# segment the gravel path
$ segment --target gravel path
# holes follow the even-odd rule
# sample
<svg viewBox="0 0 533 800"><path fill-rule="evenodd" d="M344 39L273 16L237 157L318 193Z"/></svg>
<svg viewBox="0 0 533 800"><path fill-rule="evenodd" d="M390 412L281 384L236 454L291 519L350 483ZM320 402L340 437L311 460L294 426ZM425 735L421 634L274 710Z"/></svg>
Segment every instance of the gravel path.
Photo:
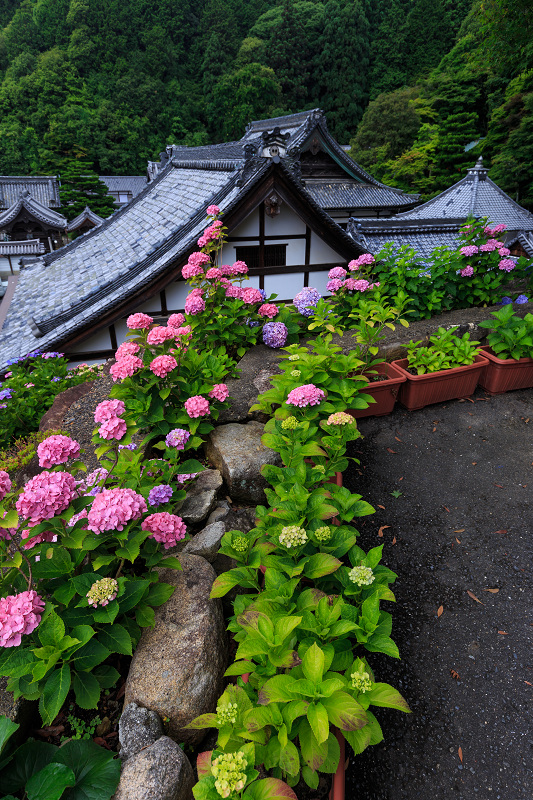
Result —
<svg viewBox="0 0 533 800"><path fill-rule="evenodd" d="M92 442L92 433L95 427L94 416L94 410L99 403L108 398L113 384L112 376L105 376L94 381L91 391L73 404L67 411L61 426L72 438L79 442L83 452L81 457L90 472L100 466L94 452L94 446Z"/></svg>
<svg viewBox="0 0 533 800"><path fill-rule="evenodd" d="M360 544L366 549L384 542L384 563L398 573L395 607L385 603L393 615L393 636L400 649L402 661L369 654L379 679L391 682L405 695L413 711L411 716L378 708L386 740L351 761L347 776L347 797L368 800L471 800L518 800L533 797L531 705L533 689L531 570L533 552L530 500L533 483L533 390L521 390L489 399L480 389L471 401L453 401L410 413L400 407L389 417L362 419L358 425L365 438L353 444L351 454L360 459L360 466L351 466L345 474L345 485L376 507L376 514L359 522ZM402 493L397 499L392 494L396 489Z"/></svg>

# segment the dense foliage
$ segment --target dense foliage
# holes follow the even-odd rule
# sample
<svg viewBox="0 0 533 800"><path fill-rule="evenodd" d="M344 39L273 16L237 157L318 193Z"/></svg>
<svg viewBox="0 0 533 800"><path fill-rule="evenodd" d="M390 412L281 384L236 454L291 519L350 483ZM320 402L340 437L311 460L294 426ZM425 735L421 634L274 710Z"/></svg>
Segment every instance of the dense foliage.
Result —
<svg viewBox="0 0 533 800"><path fill-rule="evenodd" d="M248 120L321 106L329 116L331 130L342 141L350 140L371 96L408 81L436 65L450 46L471 0L446 0L444 13L428 0L265 0L227 0L152 0L2 0L0 7L0 174L61 173L75 160L86 160L100 174L139 174L167 143L200 144L240 137ZM433 21L429 29L425 21L429 12ZM398 73L397 81L386 76ZM403 45L409 35L409 50Z"/></svg>

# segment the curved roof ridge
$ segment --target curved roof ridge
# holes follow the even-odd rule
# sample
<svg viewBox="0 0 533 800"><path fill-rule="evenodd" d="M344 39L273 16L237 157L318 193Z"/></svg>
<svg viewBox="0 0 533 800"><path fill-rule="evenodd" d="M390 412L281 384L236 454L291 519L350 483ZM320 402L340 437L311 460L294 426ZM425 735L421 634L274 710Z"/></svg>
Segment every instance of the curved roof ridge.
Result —
<svg viewBox="0 0 533 800"><path fill-rule="evenodd" d="M9 208L0 215L0 228L4 227L14 221L22 209L24 208L41 222L56 228L63 229L67 227L67 221L65 217L49 208L46 207L32 197L29 191L26 190L20 194L19 199Z"/></svg>

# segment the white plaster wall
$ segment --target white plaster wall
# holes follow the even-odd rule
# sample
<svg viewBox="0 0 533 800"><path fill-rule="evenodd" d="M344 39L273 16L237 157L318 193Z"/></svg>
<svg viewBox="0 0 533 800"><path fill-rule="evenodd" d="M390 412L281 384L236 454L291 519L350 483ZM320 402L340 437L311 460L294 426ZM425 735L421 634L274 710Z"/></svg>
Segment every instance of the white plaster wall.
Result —
<svg viewBox="0 0 533 800"><path fill-rule="evenodd" d="M128 332L127 324L126 323L126 319L116 320L114 324L117 342L117 346L126 341L126 337Z"/></svg>
<svg viewBox="0 0 533 800"><path fill-rule="evenodd" d="M108 327L106 327L86 339L82 342L71 347L68 352L73 353L101 350L106 350L112 348L111 340Z"/></svg>
<svg viewBox="0 0 533 800"><path fill-rule="evenodd" d="M305 234L306 226L303 220L289 207L284 202L281 206L280 213L274 217L270 217L265 214L265 235L272 236L291 234Z"/></svg>
<svg viewBox="0 0 533 800"><path fill-rule="evenodd" d="M308 282L309 286L317 289L323 297L325 296L329 296L330 292L326 291L326 285L328 281L328 271L320 271L318 272L313 272L309 273L309 280Z"/></svg>
<svg viewBox="0 0 533 800"><path fill-rule="evenodd" d="M305 240L301 239L301 240L287 240L286 257L286 264L289 266L303 266L305 262ZM276 242L268 242L268 244L273 244Z"/></svg>
<svg viewBox="0 0 533 800"><path fill-rule="evenodd" d="M259 222L258 209L256 209L239 225L230 232L231 237L248 236L259 236Z"/></svg>
<svg viewBox="0 0 533 800"><path fill-rule="evenodd" d="M265 276L264 287L268 297L272 292L278 295L277 300L281 302L287 300L292 301L293 297L304 287L304 272L279 275L271 275Z"/></svg>
<svg viewBox="0 0 533 800"><path fill-rule="evenodd" d="M0 257L0 279L6 280L11 274L11 272L8 257ZM13 271L16 273L19 272L18 261L21 256L12 256Z"/></svg>
<svg viewBox="0 0 533 800"><path fill-rule="evenodd" d="M136 310L137 312L141 312L149 314L160 314L161 310L161 298L159 292L150 299L138 306Z"/></svg>
<svg viewBox="0 0 533 800"><path fill-rule="evenodd" d="M338 262L339 266L345 264L346 260L331 248L312 231L311 242L310 263L315 264Z"/></svg>
<svg viewBox="0 0 533 800"><path fill-rule="evenodd" d="M191 288L185 281L175 281L165 287L166 300L168 310L177 311L183 310L186 298Z"/></svg>

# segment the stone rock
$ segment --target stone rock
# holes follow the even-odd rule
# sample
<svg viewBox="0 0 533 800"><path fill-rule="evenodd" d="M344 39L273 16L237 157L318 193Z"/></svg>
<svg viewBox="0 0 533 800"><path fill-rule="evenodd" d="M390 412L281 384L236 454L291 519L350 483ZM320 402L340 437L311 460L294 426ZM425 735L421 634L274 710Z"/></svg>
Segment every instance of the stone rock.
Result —
<svg viewBox="0 0 533 800"><path fill-rule="evenodd" d="M209 434L206 450L208 461L221 472L232 500L251 505L263 504L266 500L264 489L268 484L259 472L263 464L282 464L278 454L261 443L264 425L256 421L251 421L244 425L233 423L217 427Z"/></svg>
<svg viewBox="0 0 533 800"><path fill-rule="evenodd" d="M155 611L155 624L153 628L145 628L133 657L126 685L125 704L135 703L158 713L161 718L168 718L167 731L176 741L195 745L203 739L204 731L187 730L183 727L200 714L214 711L224 685L223 674L227 666L227 643L221 601L208 598L216 573L206 560L196 555L182 554L180 558L182 570L159 570L160 580L174 585L176 589L170 599Z"/></svg>
<svg viewBox="0 0 533 800"><path fill-rule="evenodd" d="M201 473L188 490L186 497L178 512L186 524L191 525L200 523L206 518L215 505L218 490L222 485L222 476L218 470L209 469Z"/></svg>
<svg viewBox="0 0 533 800"><path fill-rule="evenodd" d="M207 520L208 525L225 519L229 512L231 507L227 500L218 500L219 504L210 514Z"/></svg>
<svg viewBox="0 0 533 800"><path fill-rule="evenodd" d="M57 430L62 428L64 418L66 413L71 406L82 397L90 392L94 387L94 381L87 381L87 382L73 386L57 395L52 405L44 415L41 420L39 427L39 431Z"/></svg>
<svg viewBox="0 0 533 800"><path fill-rule="evenodd" d="M162 736L153 744L130 758L123 764L121 776L114 800L193 800L192 787L194 783L194 775L192 767L188 759L179 746L167 736Z"/></svg>
<svg viewBox="0 0 533 800"><path fill-rule="evenodd" d="M280 352L261 344L250 349L239 362L237 366L240 371L239 378L226 381L229 390L231 401L231 407L221 410L218 420L218 424L245 422L251 419L265 419L261 412L249 412L250 407L257 402L258 395L272 387L269 380L271 376L280 372L277 363L280 357Z"/></svg>
<svg viewBox="0 0 533 800"><path fill-rule="evenodd" d="M139 706L135 703L131 703L124 708L119 723L119 741L121 746L120 753L121 759L125 760L135 755L145 748L153 744L162 737L164 733L161 719L156 712Z"/></svg>
<svg viewBox="0 0 533 800"><path fill-rule="evenodd" d="M31 728L40 727L40 720L36 701L31 701L21 698L14 700L13 693L7 690L8 679L5 677L0 677L0 716L5 716L12 721L20 725L20 727L13 735L10 740L15 745L21 744L27 737Z"/></svg>
<svg viewBox="0 0 533 800"><path fill-rule="evenodd" d="M182 552L188 554L200 556L212 563L218 552L221 540L226 530L224 522L216 522L209 525L199 532L187 543Z"/></svg>

